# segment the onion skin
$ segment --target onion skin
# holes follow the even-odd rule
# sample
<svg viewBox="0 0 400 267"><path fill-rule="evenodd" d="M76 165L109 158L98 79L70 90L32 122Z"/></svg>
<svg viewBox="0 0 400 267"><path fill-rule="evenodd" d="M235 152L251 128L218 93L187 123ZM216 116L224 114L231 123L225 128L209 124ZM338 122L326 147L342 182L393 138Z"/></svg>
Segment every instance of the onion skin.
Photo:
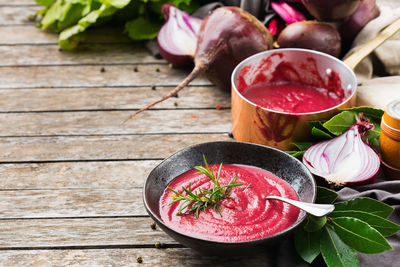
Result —
<svg viewBox="0 0 400 267"><path fill-rule="evenodd" d="M339 32L331 24L322 22L314 21L303 21L301 22L293 23L284 28L282 32L278 36L277 42L280 48L301 48L310 49L326 53L331 55L335 57L339 57L341 50L341 38Z"/></svg>
<svg viewBox="0 0 400 267"><path fill-rule="evenodd" d="M196 50L194 58L195 67L189 75L174 89L158 100L145 106L132 115L125 119L122 124L136 115L165 100L175 95L200 74L204 74L209 80L220 88L226 90L230 90L231 84L231 75L236 65L246 58L252 55L273 48L273 36L263 24L258 19L242 9L235 7L221 7L214 10L210 15L203 19L202 23L199 30Z"/></svg>
<svg viewBox="0 0 400 267"><path fill-rule="evenodd" d="M312 15L316 18L321 21L338 21L346 18L350 16L357 8L361 1L362 0L301 0L303 4L310 13Z"/></svg>
<svg viewBox="0 0 400 267"><path fill-rule="evenodd" d="M217 9L209 16L204 19L199 31L198 38L198 44L195 55L195 66L205 66L205 75L210 81L221 89L229 91L231 87L231 75L236 65L246 58L252 55L272 48L273 40L273 36L259 20L250 14L237 7L222 7Z"/></svg>
<svg viewBox="0 0 400 267"><path fill-rule="evenodd" d="M376 0L362 0L360 4L354 13L340 25L339 30L343 41L349 44L353 41L356 36L368 22L374 19L380 15L379 7L376 4Z"/></svg>

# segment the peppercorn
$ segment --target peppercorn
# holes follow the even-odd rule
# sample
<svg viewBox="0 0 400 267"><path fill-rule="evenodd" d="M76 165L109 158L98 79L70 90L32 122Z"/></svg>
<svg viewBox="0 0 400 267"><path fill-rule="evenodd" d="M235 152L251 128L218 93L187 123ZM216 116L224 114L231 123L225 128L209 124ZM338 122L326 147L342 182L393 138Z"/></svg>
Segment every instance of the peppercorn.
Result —
<svg viewBox="0 0 400 267"><path fill-rule="evenodd" d="M159 249L164 247L164 246L161 242L157 241L155 243L155 248Z"/></svg>

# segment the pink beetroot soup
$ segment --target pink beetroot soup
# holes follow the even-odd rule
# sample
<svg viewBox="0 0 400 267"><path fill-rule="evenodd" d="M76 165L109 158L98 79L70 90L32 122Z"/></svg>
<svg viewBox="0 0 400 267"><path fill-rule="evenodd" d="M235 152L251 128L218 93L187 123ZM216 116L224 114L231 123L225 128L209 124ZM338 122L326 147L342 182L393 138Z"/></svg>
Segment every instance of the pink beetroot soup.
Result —
<svg viewBox="0 0 400 267"><path fill-rule="evenodd" d="M299 214L299 209L279 201L273 200L266 200L266 196L271 195L287 197L291 199L298 200L297 194L289 184L272 173L260 168L244 165L223 165L220 178L221 186L228 184L234 175L238 178L236 183L243 184L242 186L234 187L228 198L221 200L219 206L222 216L218 212L210 208L205 211L200 211L198 220L194 212L177 215L180 201L171 205L173 192L167 189L162 194L159 207L162 221L171 228L178 232L191 236L202 239L224 242L243 242L263 238L281 232L295 223ZM190 182L193 191L197 191L196 188L209 189L214 185L210 179L194 170L190 170L174 179L168 186L185 195L182 186L187 188ZM215 171L219 170L217 165Z"/></svg>

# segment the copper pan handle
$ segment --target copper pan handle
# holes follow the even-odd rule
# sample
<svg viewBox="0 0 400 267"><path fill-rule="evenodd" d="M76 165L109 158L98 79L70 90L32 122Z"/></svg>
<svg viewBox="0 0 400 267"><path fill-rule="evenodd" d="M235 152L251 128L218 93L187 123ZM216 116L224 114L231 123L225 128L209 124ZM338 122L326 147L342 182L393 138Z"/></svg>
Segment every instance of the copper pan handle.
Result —
<svg viewBox="0 0 400 267"><path fill-rule="evenodd" d="M353 70L354 70L357 65L367 56L372 52L378 47L400 30L400 18L399 18L392 23L379 33L377 36L366 43L359 49L352 53L350 56L343 60L344 63Z"/></svg>

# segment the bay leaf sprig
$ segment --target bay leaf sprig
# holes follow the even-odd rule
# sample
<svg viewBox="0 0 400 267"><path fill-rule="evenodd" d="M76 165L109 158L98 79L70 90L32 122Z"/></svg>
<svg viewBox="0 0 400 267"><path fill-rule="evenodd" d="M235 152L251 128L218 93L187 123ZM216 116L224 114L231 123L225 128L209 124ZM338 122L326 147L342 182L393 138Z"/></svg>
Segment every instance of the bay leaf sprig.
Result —
<svg viewBox="0 0 400 267"><path fill-rule="evenodd" d="M386 219L393 213L394 208L384 203L371 198L361 197L347 201L334 203L336 209L327 216L319 218L312 216L308 216L303 227L296 231L294 237L295 249L305 262L311 263L320 253L328 267L346 266L359 266L357 251L362 253L371 254L380 253L392 249L385 237L391 236L400 230L400 226ZM334 202L338 196L336 192L323 187L318 187L316 203L329 204Z"/></svg>
<svg viewBox="0 0 400 267"><path fill-rule="evenodd" d="M177 215L195 212L196 218L197 220L199 217L199 213L202 209L204 211L210 208L212 208L217 211L222 217L222 214L219 205L220 200L228 198L234 187L241 186L244 184L237 183L237 177L233 176L228 184L221 186L220 182L220 178L222 166L222 162L219 166L216 177L215 174L215 165L210 169L208 164L204 155L203 154L204 166L198 166L194 167L199 173L203 174L211 180L214 186L206 190L199 187L193 190L190 182L188 187L181 186L186 195L182 194L170 187L167 188L176 195L169 195L174 199L169 205L180 201L182 202L178 208ZM245 189L246 189L251 185L249 184Z"/></svg>

